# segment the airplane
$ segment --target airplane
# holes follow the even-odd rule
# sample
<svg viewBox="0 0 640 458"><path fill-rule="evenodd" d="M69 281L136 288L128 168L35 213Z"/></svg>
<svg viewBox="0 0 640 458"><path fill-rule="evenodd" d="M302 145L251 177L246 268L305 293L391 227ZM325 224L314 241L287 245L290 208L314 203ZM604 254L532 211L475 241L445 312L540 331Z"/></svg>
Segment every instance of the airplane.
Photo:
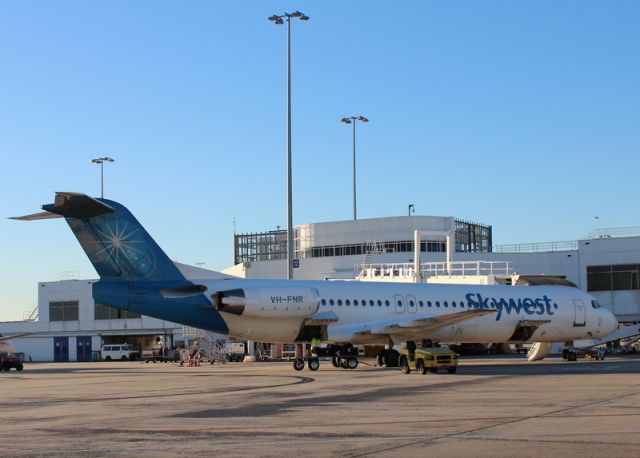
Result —
<svg viewBox="0 0 640 458"><path fill-rule="evenodd" d="M11 344L10 340L26 336L32 333L20 333L9 336L4 336L0 333L0 353L16 353L16 347L12 344Z"/></svg>
<svg viewBox="0 0 640 458"><path fill-rule="evenodd" d="M393 366L398 354L392 346L404 343L415 346L416 341L487 343L534 343L529 353L530 361L543 359L550 351L551 343L562 341L569 346L577 339L604 337L618 328L617 318L590 295L576 288L561 286L464 285L313 280L274 280L236 278L187 280L126 207L115 201L72 192L56 192L54 203L41 206L44 212L11 219L25 220L64 217L101 278L91 286L94 300L121 309L214 332L255 341L281 343L321 341L330 345L333 366L354 369L358 366L357 352L353 352L354 344L382 344L390 347L378 354L378 360ZM296 370L319 368L319 359L312 355L305 358L297 357L293 363ZM575 360L575 353L570 350L568 359Z"/></svg>

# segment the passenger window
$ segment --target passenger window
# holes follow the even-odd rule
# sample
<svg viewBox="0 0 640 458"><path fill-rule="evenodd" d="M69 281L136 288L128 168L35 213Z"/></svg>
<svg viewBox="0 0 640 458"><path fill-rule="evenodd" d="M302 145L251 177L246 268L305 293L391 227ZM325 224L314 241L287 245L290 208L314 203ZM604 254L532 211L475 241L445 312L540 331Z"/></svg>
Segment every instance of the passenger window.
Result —
<svg viewBox="0 0 640 458"><path fill-rule="evenodd" d="M463 308L465 307L465 303L461 301L460 303L460 307Z"/></svg>
<svg viewBox="0 0 640 458"><path fill-rule="evenodd" d="M414 301L410 300L412 301L409 301L409 305L410 307L414 307L415 305Z"/></svg>
<svg viewBox="0 0 640 458"><path fill-rule="evenodd" d="M348 306L350 305L350 300L347 299L345 302L345 305Z"/></svg>
<svg viewBox="0 0 640 458"><path fill-rule="evenodd" d="M332 299L331 298L329 302L332 307L334 304L334 300Z"/></svg>
<svg viewBox="0 0 640 458"><path fill-rule="evenodd" d="M120 351L120 347L118 346L114 346L113 348L112 346L112 351Z"/></svg>
<svg viewBox="0 0 640 458"><path fill-rule="evenodd" d="M440 307L440 302L438 301L436 301L436 307Z"/></svg>
<svg viewBox="0 0 640 458"><path fill-rule="evenodd" d="M339 298L337 302L338 306L342 306L342 300L340 299Z"/></svg>
<svg viewBox="0 0 640 458"><path fill-rule="evenodd" d="M455 308L456 308L456 303L454 300L452 303L452 307Z"/></svg>
<svg viewBox="0 0 640 458"><path fill-rule="evenodd" d="M321 300L322 305L326 305L326 300L324 299Z"/></svg>
<svg viewBox="0 0 640 458"><path fill-rule="evenodd" d="M448 302L446 301L444 301L444 307L447 308L448 308Z"/></svg>
<svg viewBox="0 0 640 458"><path fill-rule="evenodd" d="M398 300L397 303L398 306L402 306L403 304L401 300Z"/></svg>
<svg viewBox="0 0 640 458"><path fill-rule="evenodd" d="M432 302L431 301L427 301L427 305L428 307L432 307Z"/></svg>
<svg viewBox="0 0 640 458"><path fill-rule="evenodd" d="M354 306L358 306L358 300L354 300L354 302L353 300Z"/></svg>
<svg viewBox="0 0 640 458"><path fill-rule="evenodd" d="M381 306L382 305L382 301L380 300L378 300L377 303L378 306Z"/></svg>
<svg viewBox="0 0 640 458"><path fill-rule="evenodd" d="M420 300L419 303L419 307L424 307L424 304L422 300Z"/></svg>
<svg viewBox="0 0 640 458"><path fill-rule="evenodd" d="M390 305L390 304L389 300L385 300L385 304L388 308Z"/></svg>
<svg viewBox="0 0 640 458"><path fill-rule="evenodd" d="M374 301L372 300L370 300L369 303L370 306L373 306L374 305Z"/></svg>

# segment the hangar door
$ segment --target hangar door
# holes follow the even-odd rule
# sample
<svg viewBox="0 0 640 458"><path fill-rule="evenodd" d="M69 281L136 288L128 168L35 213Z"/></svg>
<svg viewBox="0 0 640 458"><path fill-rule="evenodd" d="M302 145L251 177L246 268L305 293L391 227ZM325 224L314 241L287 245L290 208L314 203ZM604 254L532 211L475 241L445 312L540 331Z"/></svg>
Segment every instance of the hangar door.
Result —
<svg viewBox="0 0 640 458"><path fill-rule="evenodd" d="M79 336L76 338L77 356L76 361L91 361L92 346L92 342L91 336Z"/></svg>
<svg viewBox="0 0 640 458"><path fill-rule="evenodd" d="M68 337L54 337L54 362L69 362L68 341Z"/></svg>

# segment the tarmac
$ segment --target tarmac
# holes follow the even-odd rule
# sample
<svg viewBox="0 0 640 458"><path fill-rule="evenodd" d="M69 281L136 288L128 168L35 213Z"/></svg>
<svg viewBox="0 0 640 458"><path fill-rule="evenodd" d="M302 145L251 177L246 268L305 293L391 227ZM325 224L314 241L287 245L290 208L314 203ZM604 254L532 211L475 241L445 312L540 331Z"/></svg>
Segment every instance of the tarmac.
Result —
<svg viewBox="0 0 640 458"><path fill-rule="evenodd" d="M457 374L404 375L397 369L373 367L373 360L366 360L355 370L336 369L324 361L318 371L294 371L290 363L267 363L212 365L185 368L173 363L111 362L75 363L29 363L22 372L0 372L0 456L266 456L341 456L538 457L542 456L587 457L640 456L640 358L632 356L569 363L555 357L531 364L523 357L507 357L462 359Z"/></svg>

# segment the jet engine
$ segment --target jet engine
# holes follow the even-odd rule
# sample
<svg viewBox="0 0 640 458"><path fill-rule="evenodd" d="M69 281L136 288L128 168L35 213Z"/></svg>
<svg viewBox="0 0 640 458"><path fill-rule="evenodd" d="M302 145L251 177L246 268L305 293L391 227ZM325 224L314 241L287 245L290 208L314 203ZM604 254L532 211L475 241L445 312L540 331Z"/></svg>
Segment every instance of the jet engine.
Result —
<svg viewBox="0 0 640 458"><path fill-rule="evenodd" d="M311 316L317 312L319 305L319 294L315 288L303 287L286 287L271 286L267 287L254 287L217 292L211 296L214 305L218 311L245 317L276 318L303 318Z"/></svg>
<svg viewBox="0 0 640 458"><path fill-rule="evenodd" d="M535 342L530 348L528 352L528 361L538 361L543 359L549 354L551 347L551 342Z"/></svg>

